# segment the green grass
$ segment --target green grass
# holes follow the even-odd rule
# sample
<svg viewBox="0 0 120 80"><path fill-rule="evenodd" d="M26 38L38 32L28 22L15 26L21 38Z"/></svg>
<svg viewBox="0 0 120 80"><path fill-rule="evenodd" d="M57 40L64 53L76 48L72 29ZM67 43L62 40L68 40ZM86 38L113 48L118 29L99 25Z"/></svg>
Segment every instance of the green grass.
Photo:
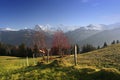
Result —
<svg viewBox="0 0 120 80"><path fill-rule="evenodd" d="M78 57L78 65L76 66L74 66L74 60L73 55L71 56L64 57L63 59L57 58L57 60L53 60L48 63L44 62L43 63L39 63L39 65L36 65L34 62L35 60L36 64L39 60L39 62L43 59L41 58L37 58L34 60L33 58L29 58L29 66L27 66L26 59L26 58L13 57L5 56L0 56L0 80L120 80L120 44L115 44L117 45L108 46L107 48L101 49L83 54L79 54Z"/></svg>
<svg viewBox="0 0 120 80"><path fill-rule="evenodd" d="M79 54L78 57L78 65L85 67L89 67L92 66L90 67L103 68L115 68L119 70L120 70L120 44L114 44L116 45L112 45L102 49L97 50L83 54ZM73 56L69 56L71 57L66 57L66 60L70 62L71 63L73 63Z"/></svg>
<svg viewBox="0 0 120 80"><path fill-rule="evenodd" d="M0 80L120 80L120 73L117 69L111 68L106 68L98 70L94 68L80 68L77 66L64 66L63 63L64 65L64 60L62 61L57 60L53 61L53 62L49 64L43 63L42 64L38 66L34 66L24 67L17 69L13 71L6 72L2 74L1 73Z"/></svg>

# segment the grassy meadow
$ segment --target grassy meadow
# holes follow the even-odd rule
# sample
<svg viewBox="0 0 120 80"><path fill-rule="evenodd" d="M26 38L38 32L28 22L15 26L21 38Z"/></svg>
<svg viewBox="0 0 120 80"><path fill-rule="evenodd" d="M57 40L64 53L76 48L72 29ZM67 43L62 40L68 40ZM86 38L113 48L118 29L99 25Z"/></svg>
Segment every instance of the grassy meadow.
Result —
<svg viewBox="0 0 120 80"><path fill-rule="evenodd" d="M14 57L6 56L0 56L0 80L120 80L120 44L115 44L102 49L97 50L83 54L78 54L78 57L77 62L78 62L77 66L74 66L74 56L72 55L67 56L61 59L62 58L56 58L48 63L46 63L46 61L41 62L42 60L42 58L41 57L33 59L34 58L30 58L28 59L29 63L29 66L27 63L27 59L25 58ZM40 63L37 63L38 62Z"/></svg>

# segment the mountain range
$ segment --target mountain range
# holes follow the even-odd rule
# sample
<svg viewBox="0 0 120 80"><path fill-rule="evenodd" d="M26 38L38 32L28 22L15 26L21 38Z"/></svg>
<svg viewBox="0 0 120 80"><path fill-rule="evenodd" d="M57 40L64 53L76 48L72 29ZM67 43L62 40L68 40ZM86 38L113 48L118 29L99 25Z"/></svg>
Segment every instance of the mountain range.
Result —
<svg viewBox="0 0 120 80"><path fill-rule="evenodd" d="M67 26L67 29L66 28L65 34L68 38L71 44L76 44L76 43L80 45L78 46L81 46L85 44L91 44L95 46L102 46L104 42L107 42L109 44L114 40L120 40L120 35L119 37L120 31L120 23L116 23L114 24L106 25L102 24L96 25L91 24L87 26ZM0 28L0 41L6 43L14 45L16 45L27 41L25 40L28 40L27 42L30 43L32 39L30 36L29 39L28 38L27 36L26 38L26 34L30 34L29 36L33 35L35 31L40 31L44 32L46 38L46 42L50 45L52 45L49 43L51 43L54 32L58 29L57 28L53 28L49 25L34 25L36 26L32 29L25 29L17 30L9 28ZM65 30L66 26L62 25L59 25L59 27L64 27ZM70 28L71 28L73 29L70 30ZM68 29L69 27L69 30L67 30Z"/></svg>

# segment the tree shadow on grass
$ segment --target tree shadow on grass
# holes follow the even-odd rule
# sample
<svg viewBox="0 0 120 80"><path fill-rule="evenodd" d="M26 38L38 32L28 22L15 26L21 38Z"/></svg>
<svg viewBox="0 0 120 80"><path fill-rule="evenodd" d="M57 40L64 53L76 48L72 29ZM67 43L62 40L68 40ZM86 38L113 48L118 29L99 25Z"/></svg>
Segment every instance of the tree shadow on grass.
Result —
<svg viewBox="0 0 120 80"><path fill-rule="evenodd" d="M44 73L36 72L38 73L37 80L41 79L45 78L43 79L50 80L120 80L120 72L117 70L113 68L111 68L101 69L100 71L96 71L95 69L88 68L84 68L80 69L76 68L73 66L62 66L66 64L58 60L56 60L51 63L49 64L40 63L39 65L35 66L31 66L20 69L13 72L13 74L20 73L25 73L36 70L40 71L43 70L48 69L51 71L47 71ZM34 74L30 76L32 78L33 75L34 77Z"/></svg>

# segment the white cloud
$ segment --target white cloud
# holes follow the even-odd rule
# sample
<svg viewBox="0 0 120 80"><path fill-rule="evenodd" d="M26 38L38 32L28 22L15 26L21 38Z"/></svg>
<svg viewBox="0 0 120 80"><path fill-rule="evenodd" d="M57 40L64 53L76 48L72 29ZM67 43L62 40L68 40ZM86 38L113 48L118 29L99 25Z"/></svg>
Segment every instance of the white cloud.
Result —
<svg viewBox="0 0 120 80"><path fill-rule="evenodd" d="M94 25L91 24L85 27L85 28L89 30L103 30L103 26L98 24L94 24Z"/></svg>
<svg viewBox="0 0 120 80"><path fill-rule="evenodd" d="M67 26L67 31L70 31L74 30L78 28L80 28L80 26Z"/></svg>

